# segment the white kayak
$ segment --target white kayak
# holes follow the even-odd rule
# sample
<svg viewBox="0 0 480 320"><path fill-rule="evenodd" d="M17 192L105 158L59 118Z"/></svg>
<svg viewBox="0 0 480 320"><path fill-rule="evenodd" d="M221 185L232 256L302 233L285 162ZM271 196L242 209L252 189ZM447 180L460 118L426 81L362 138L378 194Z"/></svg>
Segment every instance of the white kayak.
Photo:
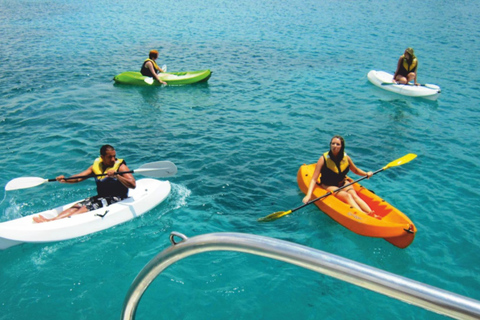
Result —
<svg viewBox="0 0 480 320"><path fill-rule="evenodd" d="M413 97L420 97L425 98L431 100L435 100L440 96L441 90L439 86L432 84L423 84L418 86L411 84L397 84L392 82L393 74L388 73L383 71L379 71L371 70L367 76L370 82L376 86L382 89L393 92L403 95Z"/></svg>
<svg viewBox="0 0 480 320"><path fill-rule="evenodd" d="M137 180L135 189L130 189L128 198L107 207L72 216L67 218L41 223L35 223L32 218L39 214L47 218L52 218L58 215L59 213L77 203L78 201L49 210L6 222L0 223L0 250L23 243L39 243L59 241L70 239L86 235L103 230L130 220L139 216L152 209L165 200L170 193L171 189L171 185L169 181L162 181L154 179L146 178Z"/></svg>

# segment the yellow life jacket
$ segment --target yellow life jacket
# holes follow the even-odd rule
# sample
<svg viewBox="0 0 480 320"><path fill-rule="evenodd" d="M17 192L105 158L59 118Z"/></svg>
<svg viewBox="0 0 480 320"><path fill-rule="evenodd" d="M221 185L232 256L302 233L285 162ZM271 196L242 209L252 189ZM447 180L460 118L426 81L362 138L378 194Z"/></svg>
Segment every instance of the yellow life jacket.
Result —
<svg viewBox="0 0 480 320"><path fill-rule="evenodd" d="M119 167L124 163L124 159L116 159L115 164L111 167L104 168L103 160L101 158L97 158L94 162L92 168L94 174L103 174L108 171L112 169L113 169L118 172ZM96 177L96 180L102 180L106 178L108 176L104 175Z"/></svg>
<svg viewBox="0 0 480 320"><path fill-rule="evenodd" d="M407 59L404 58L403 61L403 68L408 72L414 71L416 69L417 65L417 60L415 57L410 65L409 66Z"/></svg>
<svg viewBox="0 0 480 320"><path fill-rule="evenodd" d="M331 159L328 152L323 154L325 162L322 168L321 173L321 183L330 186L339 186L340 183L344 181L346 176L349 171L349 163L347 159L347 155L345 152L343 159L340 161L339 166Z"/></svg>
<svg viewBox="0 0 480 320"><path fill-rule="evenodd" d="M160 69L154 60L153 60L149 58L145 60L144 63L144 64L148 61L152 62L153 66L155 70L155 71L159 72L160 70Z"/></svg>

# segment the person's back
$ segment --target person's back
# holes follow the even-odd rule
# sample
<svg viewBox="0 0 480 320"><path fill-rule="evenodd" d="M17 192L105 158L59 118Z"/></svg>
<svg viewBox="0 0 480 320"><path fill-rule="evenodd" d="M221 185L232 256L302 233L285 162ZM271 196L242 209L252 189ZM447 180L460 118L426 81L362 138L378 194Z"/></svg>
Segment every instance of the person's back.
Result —
<svg viewBox="0 0 480 320"><path fill-rule="evenodd" d="M154 78L155 79L162 84L166 85L167 83L163 81L158 77L158 73L160 72L164 72L165 71L160 68L159 68L155 61L158 57L158 51L156 50L151 50L149 54L149 58L145 60L143 64L142 65L140 72L143 76L150 77Z"/></svg>
<svg viewBox="0 0 480 320"><path fill-rule="evenodd" d="M143 63L140 71L143 76L151 77L155 77L154 76L151 71L149 67L148 63L154 63L154 61L150 59L148 59L143 62L145 63ZM156 68L154 67L153 67L154 69Z"/></svg>

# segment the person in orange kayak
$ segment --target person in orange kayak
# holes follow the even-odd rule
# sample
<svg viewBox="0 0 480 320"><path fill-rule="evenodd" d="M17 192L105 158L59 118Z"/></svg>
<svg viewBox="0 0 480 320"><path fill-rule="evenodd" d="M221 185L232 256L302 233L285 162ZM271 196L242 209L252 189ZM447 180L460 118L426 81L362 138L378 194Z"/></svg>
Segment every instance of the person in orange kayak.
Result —
<svg viewBox="0 0 480 320"><path fill-rule="evenodd" d="M156 59L158 58L158 54L159 54L157 50L151 50L149 54L149 58L145 60L143 64L142 63L141 71L140 71L143 76L152 77L162 84L167 85L167 83L163 81L158 77L158 73L161 72L166 72L160 68L156 63Z"/></svg>
<svg viewBox="0 0 480 320"><path fill-rule="evenodd" d="M418 61L414 53L414 49L409 47L405 51L403 55L399 58L396 71L393 77L393 82L401 84L406 84L409 82L414 81L414 84L418 86L417 79L417 75Z"/></svg>
<svg viewBox="0 0 480 320"><path fill-rule="evenodd" d="M96 176L95 179L97 187L97 195L86 199L61 212L59 215L51 219L48 219L40 215L33 217L33 220L38 223L61 219L77 214L83 213L101 208L122 200L128 197L128 189L135 189L136 185L136 181L131 173L118 174L118 172L126 172L130 171L123 159L117 159L115 149L110 145L103 145L100 150L100 155L88 169L71 177L105 174L102 176ZM62 175L55 178L58 181L64 183L77 183L89 178L87 177L65 180L65 177Z"/></svg>
<svg viewBox="0 0 480 320"><path fill-rule="evenodd" d="M356 167L352 160L345 152L345 142L343 137L336 135L331 139L330 146L330 150L322 155L317 162L311 181L309 185L308 191L302 201L306 203L311 200L312 194L314 189L317 185L326 190L333 191L349 183L347 174L350 170L356 174L369 178L374 174L370 171L366 172ZM336 197L355 208L368 214L375 215L371 209L357 194L352 185L335 193ZM317 182L320 175L321 174L320 182Z"/></svg>

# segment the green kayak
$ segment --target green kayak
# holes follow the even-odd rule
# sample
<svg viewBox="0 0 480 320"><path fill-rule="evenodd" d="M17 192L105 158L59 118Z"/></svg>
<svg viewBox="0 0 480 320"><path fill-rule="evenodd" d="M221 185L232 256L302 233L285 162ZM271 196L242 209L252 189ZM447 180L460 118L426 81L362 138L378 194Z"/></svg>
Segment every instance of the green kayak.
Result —
<svg viewBox="0 0 480 320"><path fill-rule="evenodd" d="M208 69L204 70L181 72L168 72L159 74L159 78L164 81L169 85L183 85L196 83L208 81L211 75L211 71ZM161 85L157 80L150 77L143 76L140 72L128 71L115 76L113 79L116 83L133 85L140 86L159 86Z"/></svg>

